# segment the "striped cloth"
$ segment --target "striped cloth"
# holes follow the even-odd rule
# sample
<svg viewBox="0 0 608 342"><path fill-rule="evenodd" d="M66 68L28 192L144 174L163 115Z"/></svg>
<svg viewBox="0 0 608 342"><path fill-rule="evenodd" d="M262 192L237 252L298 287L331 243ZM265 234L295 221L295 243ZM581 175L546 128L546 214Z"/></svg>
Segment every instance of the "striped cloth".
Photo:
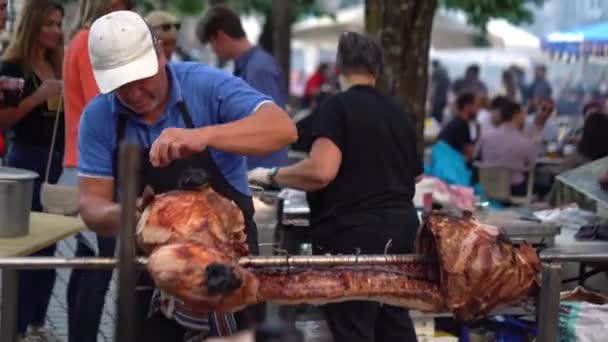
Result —
<svg viewBox="0 0 608 342"><path fill-rule="evenodd" d="M197 312L180 300L167 294L163 291L159 289L155 289L151 303L151 313L159 311L163 313L168 319L173 319L185 328L199 332L203 335L220 336L229 336L237 332L237 327L235 318L233 313L223 313L217 312L205 313Z"/></svg>

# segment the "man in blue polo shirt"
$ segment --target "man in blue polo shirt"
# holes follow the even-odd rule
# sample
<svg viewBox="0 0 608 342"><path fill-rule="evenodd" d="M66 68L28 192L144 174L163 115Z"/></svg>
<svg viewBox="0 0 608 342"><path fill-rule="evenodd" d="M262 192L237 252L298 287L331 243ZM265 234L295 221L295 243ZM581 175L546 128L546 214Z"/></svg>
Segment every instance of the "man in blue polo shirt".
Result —
<svg viewBox="0 0 608 342"><path fill-rule="evenodd" d="M256 90L270 97L281 108L285 107L287 100L286 88L282 72L275 58L258 46L254 46L248 39L238 14L228 7L220 4L210 8L203 19L199 23L197 29L197 36L203 44L209 43L213 50L220 60L225 61L234 60L234 75L241 78ZM249 156L247 160L249 170L259 167L269 168L274 167L286 166L288 162L288 148L283 149L263 156Z"/></svg>
<svg viewBox="0 0 608 342"><path fill-rule="evenodd" d="M278 150L296 140L297 132L288 115L267 97L254 90L240 79L200 64L192 63L168 64L162 52L162 42L156 41L145 22L138 14L128 11L118 11L104 16L95 21L90 29L89 50L95 77L101 93L86 106L81 119L78 139L81 216L89 228L103 236L116 235L120 207L114 200L116 189L117 152L120 141L124 140L139 144L142 150L141 179L140 190L149 185L157 192L165 192L179 188L179 179L192 169L203 169L211 178L211 185L219 193L234 201L243 212L250 252L258 252L257 230L253 221L253 206L247 180L245 155L262 155ZM182 326L192 327L194 318L174 313L172 321L159 314L148 316L148 305L155 294L150 290L136 291L136 318L134 324L137 341L161 340L166 341L180 340L187 332ZM153 285L148 276L142 276L138 283L140 287Z"/></svg>

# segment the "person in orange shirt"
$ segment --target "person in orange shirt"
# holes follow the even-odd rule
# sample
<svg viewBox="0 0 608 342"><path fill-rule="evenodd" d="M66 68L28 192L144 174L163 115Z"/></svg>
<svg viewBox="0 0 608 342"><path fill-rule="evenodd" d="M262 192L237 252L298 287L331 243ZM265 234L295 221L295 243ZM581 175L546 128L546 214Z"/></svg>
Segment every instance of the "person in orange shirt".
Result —
<svg viewBox="0 0 608 342"><path fill-rule="evenodd" d="M78 186L77 163L78 159L77 152L78 130L82 111L89 101L100 93L94 76L88 47L89 27L98 18L110 12L121 10L131 10L134 6L134 0L80 0L77 20L70 36L70 40L65 53L63 70L65 113L65 148L63 166L63 172L58 183L67 186ZM68 309L68 341L73 342L96 342L107 290L112 276L112 270L94 270L74 269L71 273L67 291ZM76 257L93 256L101 256L110 257L114 255L115 247L115 238L102 238L89 231L77 236Z"/></svg>

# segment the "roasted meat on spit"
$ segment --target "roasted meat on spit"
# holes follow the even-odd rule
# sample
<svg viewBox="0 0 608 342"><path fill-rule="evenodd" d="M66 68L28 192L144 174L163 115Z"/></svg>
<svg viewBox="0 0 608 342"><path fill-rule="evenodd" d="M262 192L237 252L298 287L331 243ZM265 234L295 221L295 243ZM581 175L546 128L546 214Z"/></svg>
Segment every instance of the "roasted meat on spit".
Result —
<svg viewBox="0 0 608 342"><path fill-rule="evenodd" d="M462 320L473 320L488 314L493 310L525 297L531 289L538 286L538 273L540 269L540 261L534 249L527 242L515 247L500 229L479 222L472 217L471 213L465 212L462 218L442 213L432 213L426 216L419 234L417 244L417 253L434 258L438 261L439 285L446 307Z"/></svg>
<svg viewBox="0 0 608 342"><path fill-rule="evenodd" d="M458 216L435 212L426 214L417 240L417 254L408 262L400 264L372 265L355 264L332 266L327 265L243 267L239 266L239 257L245 256L246 248L242 219L235 214L235 206L209 188L199 191L177 191L158 196L148 207L139 224L138 230L139 240L147 251L152 250L147 267L157 286L191 306L194 311L235 311L266 300L286 304L320 304L350 300L370 300L427 312L452 311L460 320L474 320L526 296L531 289L538 285L539 260L533 248L526 243L515 247L498 228L482 224L473 218L470 213Z"/></svg>
<svg viewBox="0 0 608 342"><path fill-rule="evenodd" d="M213 310L236 311L250 305L266 301L271 301L286 304L299 304L303 303L320 304L350 300L372 300L400 306L413 307L426 311L436 311L444 309L443 299L437 286L432 280L432 270L427 263L414 263L401 265L373 266L353 266L300 268L264 267L245 269L233 261L216 252L191 243L167 245L159 248L149 256L148 267L157 285L168 293L181 299L192 307L204 310Z"/></svg>
<svg viewBox="0 0 608 342"><path fill-rule="evenodd" d="M145 208L137 227L137 234L139 245L145 252L150 253L157 247L178 242L191 242L203 246L216 249L223 254L234 259L248 254L244 220L242 213L235 203L218 194L210 187L203 187L197 191L180 191L170 192L156 196L153 203Z"/></svg>

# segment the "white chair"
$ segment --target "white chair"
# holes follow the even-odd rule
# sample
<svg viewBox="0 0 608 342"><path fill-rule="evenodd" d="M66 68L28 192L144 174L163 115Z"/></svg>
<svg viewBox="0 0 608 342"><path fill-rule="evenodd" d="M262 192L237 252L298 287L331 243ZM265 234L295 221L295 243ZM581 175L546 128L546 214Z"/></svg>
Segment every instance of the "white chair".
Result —
<svg viewBox="0 0 608 342"><path fill-rule="evenodd" d="M534 182L534 169L530 170L518 170L481 163L473 164L479 169L479 180L484 192L489 199L504 202L510 203L521 206L526 205L530 205L534 200L533 188ZM511 192L511 181L513 172L523 172L528 174L527 181L527 191L525 196L513 196Z"/></svg>

